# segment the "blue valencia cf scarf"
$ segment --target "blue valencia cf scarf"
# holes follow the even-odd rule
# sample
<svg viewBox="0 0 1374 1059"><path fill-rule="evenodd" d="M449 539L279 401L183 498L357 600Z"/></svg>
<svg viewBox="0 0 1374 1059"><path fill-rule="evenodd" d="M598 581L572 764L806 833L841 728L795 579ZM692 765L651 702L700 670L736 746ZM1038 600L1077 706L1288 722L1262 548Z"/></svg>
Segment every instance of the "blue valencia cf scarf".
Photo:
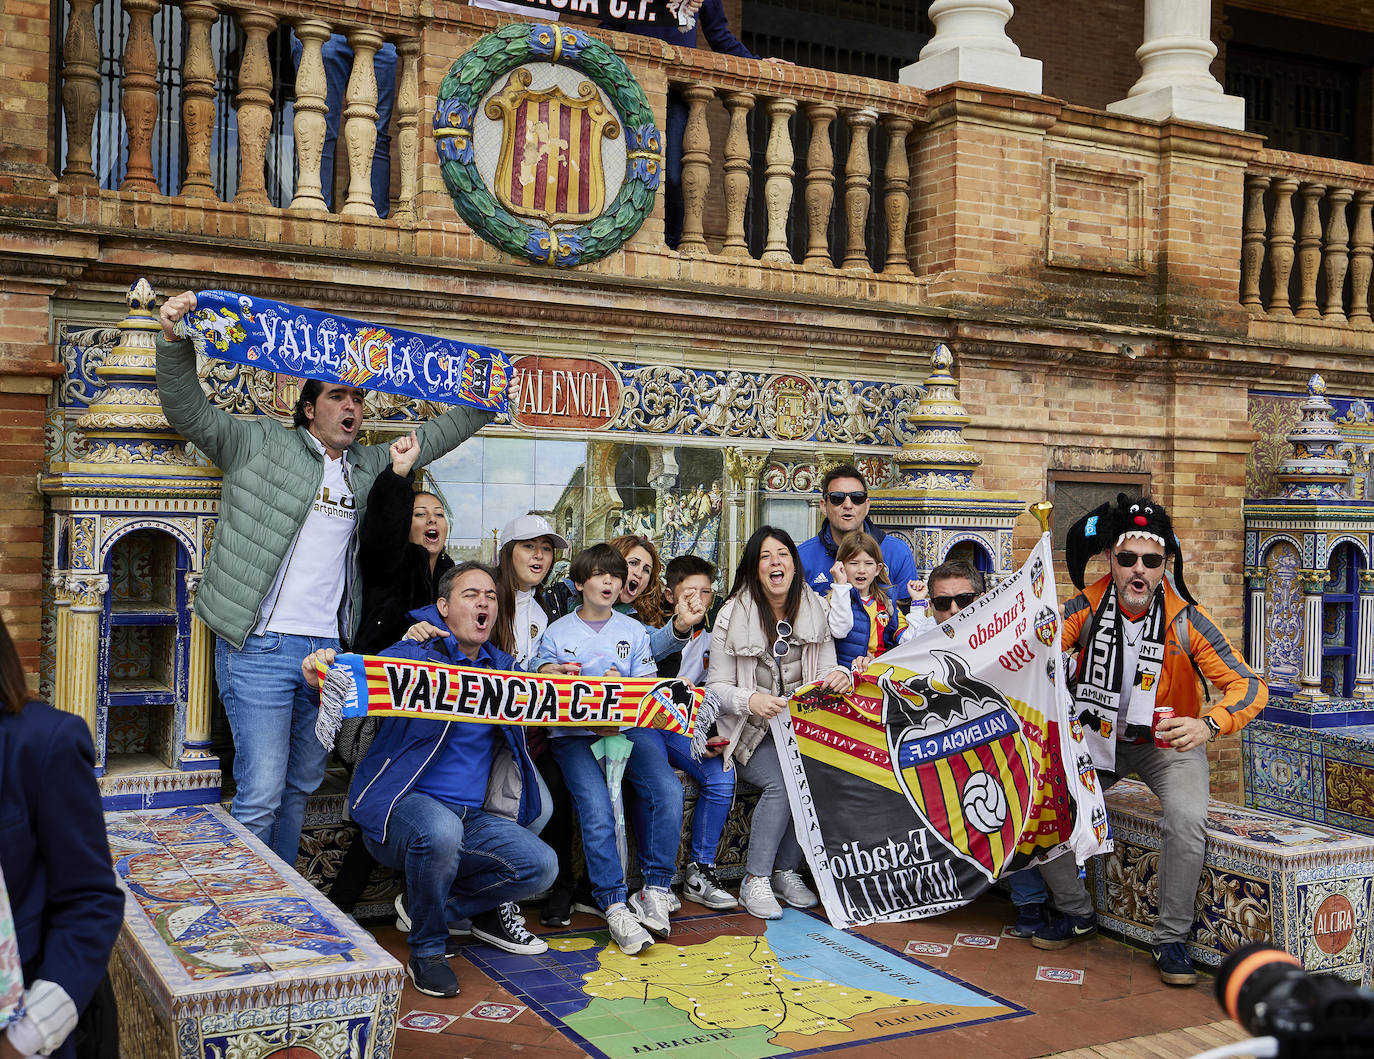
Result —
<svg viewBox="0 0 1374 1059"><path fill-rule="evenodd" d="M506 412L512 367L509 357L498 349L363 322L284 303L227 291L198 291L196 308L178 323L178 333L191 340L203 356L308 379L369 389L424 400L466 405L489 411Z"/></svg>

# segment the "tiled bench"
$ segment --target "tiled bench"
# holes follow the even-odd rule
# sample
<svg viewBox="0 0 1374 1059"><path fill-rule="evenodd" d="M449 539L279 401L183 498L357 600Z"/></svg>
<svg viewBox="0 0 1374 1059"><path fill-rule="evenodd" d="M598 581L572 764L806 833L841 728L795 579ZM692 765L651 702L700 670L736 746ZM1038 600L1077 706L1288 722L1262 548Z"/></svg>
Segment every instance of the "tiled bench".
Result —
<svg viewBox="0 0 1374 1059"><path fill-rule="evenodd" d="M1216 967L1228 953L1249 942L1268 942L1297 956L1309 971L1335 974L1352 981L1369 983L1371 888L1374 884L1374 838L1265 811L1210 801L1205 865L1196 905L1194 935L1188 946L1193 959L1203 965ZM1095 860L1089 882L1101 923L1106 928L1131 939L1148 942L1157 914L1157 869L1161 840L1160 803L1143 783L1123 780L1107 792L1106 799L1116 852Z"/></svg>
<svg viewBox="0 0 1374 1059"><path fill-rule="evenodd" d="M226 1056L304 1055L388 1059L392 1054L403 971L399 963L216 805L107 813L106 819L116 870L126 892L126 916L111 966L120 1008L122 1059L222 1059Z"/></svg>

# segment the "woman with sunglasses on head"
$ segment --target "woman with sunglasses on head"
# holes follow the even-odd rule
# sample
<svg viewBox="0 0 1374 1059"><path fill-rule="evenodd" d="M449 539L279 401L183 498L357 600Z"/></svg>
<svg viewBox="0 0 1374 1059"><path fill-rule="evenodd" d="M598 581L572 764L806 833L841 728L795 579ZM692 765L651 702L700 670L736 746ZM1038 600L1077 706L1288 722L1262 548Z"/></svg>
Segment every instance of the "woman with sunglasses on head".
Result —
<svg viewBox="0 0 1374 1059"><path fill-rule="evenodd" d="M781 764L769 724L771 718L787 711L789 695L804 685L820 679L828 689L842 693L852 688L849 672L837 663L834 640L829 632L826 603L804 585L797 547L787 532L765 525L748 540L729 597L718 614L712 638L707 686L722 703L717 722L726 764L761 792L751 823L745 878L739 895L746 911L765 920L782 916L778 898L797 908L813 907L819 900L798 875L803 853L795 835Z"/></svg>

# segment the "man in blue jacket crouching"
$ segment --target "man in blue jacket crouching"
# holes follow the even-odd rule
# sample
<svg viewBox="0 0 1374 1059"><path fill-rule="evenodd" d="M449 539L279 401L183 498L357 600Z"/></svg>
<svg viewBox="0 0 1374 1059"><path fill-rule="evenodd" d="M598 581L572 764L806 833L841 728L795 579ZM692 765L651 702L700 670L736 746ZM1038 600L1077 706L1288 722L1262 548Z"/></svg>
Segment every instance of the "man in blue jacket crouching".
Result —
<svg viewBox="0 0 1374 1059"><path fill-rule="evenodd" d="M405 872L407 896L401 908L401 923L409 919L409 973L417 989L430 996L458 996L459 984L446 956L451 924L470 919L472 936L511 952L538 953L548 945L526 931L516 903L549 889L558 871L555 852L526 828L541 815L539 787L522 728L474 722L387 718L355 771L349 794L349 813L362 830L364 842L379 862ZM496 620L498 599L492 572L478 562L458 563L440 579L436 604L411 614L449 631L423 644L403 640L382 652L386 656L500 670L514 669L511 657L487 643ZM327 649L308 655L301 666L309 683L318 686L316 662L332 663L335 652Z"/></svg>

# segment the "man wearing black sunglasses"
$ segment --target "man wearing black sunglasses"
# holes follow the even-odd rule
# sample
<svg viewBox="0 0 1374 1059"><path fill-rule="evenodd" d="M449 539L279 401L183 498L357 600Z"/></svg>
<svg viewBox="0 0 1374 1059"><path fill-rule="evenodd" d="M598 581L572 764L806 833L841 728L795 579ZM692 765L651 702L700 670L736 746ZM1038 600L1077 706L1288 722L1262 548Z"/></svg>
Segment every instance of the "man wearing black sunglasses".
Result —
<svg viewBox="0 0 1374 1059"><path fill-rule="evenodd" d="M820 596L828 595L832 582L831 569L835 565L838 546L844 535L859 529L878 539L891 589L889 594L905 613L911 597L909 583L918 578L911 547L899 537L885 533L868 521L869 503L868 487L861 472L853 465L845 464L832 468L822 480L820 508L826 520L817 535L801 543L798 548L807 582Z"/></svg>
<svg viewBox="0 0 1374 1059"><path fill-rule="evenodd" d="M1209 789L1208 741L1237 732L1266 705L1268 690L1186 588L1180 544L1164 507L1152 499L1121 495L1076 522L1067 533L1066 556L1070 577L1081 591L1065 605L1061 644L1074 655L1070 676L1075 710L1104 790L1129 773L1137 774L1161 801L1163 837L1156 878L1159 914L1152 936L1153 957L1164 984L1186 986L1198 979L1187 951L1204 860ZM1035 947L1054 951L1097 932L1097 917L1072 857L1061 856L1040 866L1060 915L1031 938ZM1088 559L1105 550L1109 567L1107 574L1085 589L1083 573ZM1200 690L1208 680L1223 692L1220 702L1203 704ZM1164 577L1168 558L1174 560L1171 580ZM1173 716L1156 720L1156 709L1163 707Z"/></svg>

